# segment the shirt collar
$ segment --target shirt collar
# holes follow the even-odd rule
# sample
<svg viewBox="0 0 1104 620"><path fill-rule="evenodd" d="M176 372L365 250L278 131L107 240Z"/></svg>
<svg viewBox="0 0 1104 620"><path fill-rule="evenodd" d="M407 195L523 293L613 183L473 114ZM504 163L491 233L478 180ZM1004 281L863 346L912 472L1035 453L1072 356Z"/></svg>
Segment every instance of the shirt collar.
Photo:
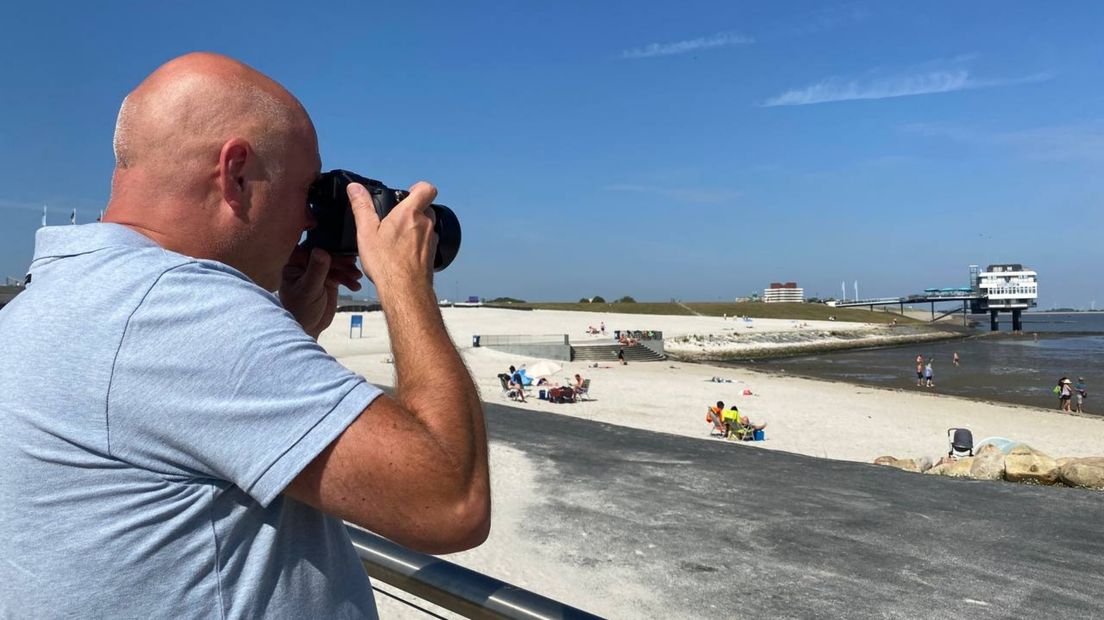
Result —
<svg viewBox="0 0 1104 620"><path fill-rule="evenodd" d="M63 226L49 226L38 229L36 236L34 260L70 256L87 253L114 246L137 247L160 247L153 240L125 226L109 223L95 223L91 224Z"/></svg>

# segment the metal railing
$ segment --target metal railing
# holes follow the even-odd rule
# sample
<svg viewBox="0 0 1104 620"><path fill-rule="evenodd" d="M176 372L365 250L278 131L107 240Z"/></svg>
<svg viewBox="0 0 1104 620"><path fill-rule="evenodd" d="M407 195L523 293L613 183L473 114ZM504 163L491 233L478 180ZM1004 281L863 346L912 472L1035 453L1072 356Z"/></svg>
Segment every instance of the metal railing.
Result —
<svg viewBox="0 0 1104 620"><path fill-rule="evenodd" d="M491 335L478 335L481 345L488 346L542 344L550 344L567 345L569 341L567 334L521 335L509 335L491 334Z"/></svg>
<svg viewBox="0 0 1104 620"><path fill-rule="evenodd" d="M413 551L361 528L347 524L347 529L356 550L369 576L448 610L474 619L537 620L554 619L577 620L601 619L600 617L436 557Z"/></svg>

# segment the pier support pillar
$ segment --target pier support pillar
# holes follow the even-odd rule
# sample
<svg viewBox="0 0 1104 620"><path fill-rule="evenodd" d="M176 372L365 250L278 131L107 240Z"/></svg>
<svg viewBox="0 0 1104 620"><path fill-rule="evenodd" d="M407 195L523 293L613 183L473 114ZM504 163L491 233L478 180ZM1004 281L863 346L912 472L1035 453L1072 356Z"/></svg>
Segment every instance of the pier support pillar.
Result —
<svg viewBox="0 0 1104 620"><path fill-rule="evenodd" d="M997 310L990 310L990 321L991 331L999 331L999 314Z"/></svg>
<svg viewBox="0 0 1104 620"><path fill-rule="evenodd" d="M1022 310L1012 310L1012 328L1013 332L1018 333L1022 333Z"/></svg>
<svg viewBox="0 0 1104 620"><path fill-rule="evenodd" d="M963 326L968 328L968 302L964 300L963 303Z"/></svg>

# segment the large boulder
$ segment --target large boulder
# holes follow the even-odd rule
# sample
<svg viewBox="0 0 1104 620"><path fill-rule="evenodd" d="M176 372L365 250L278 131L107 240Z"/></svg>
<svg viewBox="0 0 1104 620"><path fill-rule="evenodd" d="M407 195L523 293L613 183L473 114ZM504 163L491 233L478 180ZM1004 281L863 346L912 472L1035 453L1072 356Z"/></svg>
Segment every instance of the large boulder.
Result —
<svg viewBox="0 0 1104 620"><path fill-rule="evenodd" d="M1003 478L1005 474L1005 455L998 449L992 446L985 446L982 451L973 458L970 468L969 477L979 480L999 480ZM985 447L989 447L994 448L991 450L984 450Z"/></svg>
<svg viewBox="0 0 1104 620"><path fill-rule="evenodd" d="M999 448L993 444L987 442L978 448L975 454L979 456L989 453L996 453L1003 454Z"/></svg>
<svg viewBox="0 0 1104 620"><path fill-rule="evenodd" d="M1059 478L1066 484L1070 486L1104 490L1104 457L1088 457L1084 458L1067 458L1059 459Z"/></svg>
<svg viewBox="0 0 1104 620"><path fill-rule="evenodd" d="M931 468L926 471L927 474L966 478L970 478L971 468L975 457L964 457L956 460L947 458L940 461L940 463Z"/></svg>
<svg viewBox="0 0 1104 620"><path fill-rule="evenodd" d="M874 464L890 467L912 472L921 472L920 466L919 466L914 459L900 459L890 456L882 456L874 460Z"/></svg>
<svg viewBox="0 0 1104 620"><path fill-rule="evenodd" d="M1059 470L1057 462L1049 456L1027 445L1021 444L1011 449L1004 460L1005 468L1005 479L1009 481L1048 485L1057 483L1059 479Z"/></svg>

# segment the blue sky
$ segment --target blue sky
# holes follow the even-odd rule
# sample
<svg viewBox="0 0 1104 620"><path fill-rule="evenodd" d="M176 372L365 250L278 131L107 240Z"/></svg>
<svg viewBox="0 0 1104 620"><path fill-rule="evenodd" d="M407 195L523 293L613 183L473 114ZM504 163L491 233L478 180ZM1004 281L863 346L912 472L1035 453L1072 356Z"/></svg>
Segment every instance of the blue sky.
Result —
<svg viewBox="0 0 1104 620"><path fill-rule="evenodd" d="M596 294L645 300L723 300L761 289L771 281L796 280L809 294L838 295L841 281L859 281L861 296L902 294L926 288L965 285L969 263L1020 262L1040 271L1041 306L1104 304L1100 234L1104 221L1104 40L1099 35L1104 6L1096 3L556 2L285 3L146 3L21 3L5 8L0 91L0 276L18 276L27 268L43 204L50 205L49 224L64 225L74 207L80 222L93 221L109 196L114 116L124 95L164 60L195 49L237 56L283 83L304 102L318 127L324 168L346 167L397 186L430 179L462 221L465 239L459 258L436 279L439 296L511 296L531 300L572 300Z"/></svg>

